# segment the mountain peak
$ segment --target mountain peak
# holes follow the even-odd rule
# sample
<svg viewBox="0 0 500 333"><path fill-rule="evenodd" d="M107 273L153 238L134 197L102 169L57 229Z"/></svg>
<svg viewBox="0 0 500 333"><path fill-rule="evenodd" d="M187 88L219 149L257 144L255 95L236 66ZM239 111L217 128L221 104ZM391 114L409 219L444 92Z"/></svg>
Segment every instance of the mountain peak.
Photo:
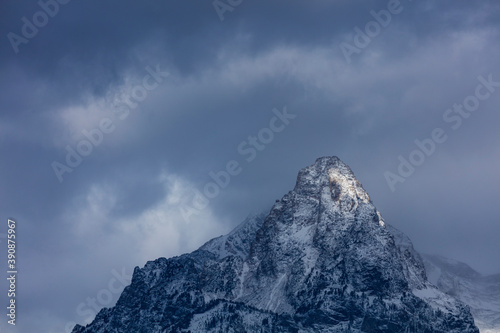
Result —
<svg viewBox="0 0 500 333"><path fill-rule="evenodd" d="M339 205L350 211L358 207L359 203L371 203L369 196L355 176L350 168L336 156L318 158L315 163L299 171L294 192L307 196L318 197L324 197L335 202Z"/></svg>
<svg viewBox="0 0 500 333"><path fill-rule="evenodd" d="M469 310L428 283L421 260L414 252L410 241L384 225L378 212L348 166L336 157L321 157L312 165L299 171L295 188L277 201L267 216L250 217L232 232L209 242L194 252L177 257L150 262L142 269L136 268L131 285L126 288L114 308L102 310L91 325L74 327L74 333L138 332L165 333L192 332L197 333L263 332L344 333L438 332L457 333L478 333Z"/></svg>

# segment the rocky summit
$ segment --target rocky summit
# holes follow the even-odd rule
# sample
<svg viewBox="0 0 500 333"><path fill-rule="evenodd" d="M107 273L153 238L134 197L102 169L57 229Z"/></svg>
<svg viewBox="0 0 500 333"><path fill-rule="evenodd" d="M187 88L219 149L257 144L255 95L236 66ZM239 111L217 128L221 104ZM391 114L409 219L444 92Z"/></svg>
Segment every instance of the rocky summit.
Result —
<svg viewBox="0 0 500 333"><path fill-rule="evenodd" d="M299 171L295 188L274 204L269 214L250 217L229 234L213 239L194 252L169 259L161 258L135 269L131 285L125 289L114 307L102 309L93 322L85 327L77 325L72 333L150 333L189 332L193 333L218 332L365 332L472 333L478 332L469 308L452 297L440 291L427 280L422 258L414 251L410 240L402 233L386 224L369 197L348 166L336 157L324 157L316 160L314 164Z"/></svg>

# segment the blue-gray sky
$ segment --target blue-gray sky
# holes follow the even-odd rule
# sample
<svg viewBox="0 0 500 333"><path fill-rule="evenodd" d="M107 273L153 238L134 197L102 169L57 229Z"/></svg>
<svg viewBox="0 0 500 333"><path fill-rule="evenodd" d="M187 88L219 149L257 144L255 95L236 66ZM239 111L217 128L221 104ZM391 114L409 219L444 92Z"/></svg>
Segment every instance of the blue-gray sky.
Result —
<svg viewBox="0 0 500 333"><path fill-rule="evenodd" d="M264 211L294 186L297 172L320 156L337 155L351 167L386 220L409 235L419 251L444 255L467 262L484 274L500 272L499 220L500 176L500 85L500 5L495 1L283 1L94 1L44 0L40 1L3 1L0 5L0 132L2 162L0 166L0 233L6 233L8 217L18 220L18 321L15 327L8 325L3 313L0 328L7 332L65 332L65 326L88 321L95 308L114 303L125 274L159 256L169 257L193 250L212 237L228 232L251 212ZM232 160L238 163L228 184L205 201L195 195L213 180L209 173L223 171ZM419 164L410 175L398 174L399 158L411 159ZM447 141L431 145L428 141L435 129L440 128ZM80 160L66 161L67 147L87 155ZM427 143L428 155L416 152L415 139ZM1 306L7 305L5 281L0 284ZM397 176L392 189L386 180L387 172ZM468 110L454 111L454 106L466 102ZM82 134L94 133L95 146ZM6 272L6 258L0 261L0 269ZM212 184L207 190L218 191ZM6 249L5 237L0 245Z"/></svg>

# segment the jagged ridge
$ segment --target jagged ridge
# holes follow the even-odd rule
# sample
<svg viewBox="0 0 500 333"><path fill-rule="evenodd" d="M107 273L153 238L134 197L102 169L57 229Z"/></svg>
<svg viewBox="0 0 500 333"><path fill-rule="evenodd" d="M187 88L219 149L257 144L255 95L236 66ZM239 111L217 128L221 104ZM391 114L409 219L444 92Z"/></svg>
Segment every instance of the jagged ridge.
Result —
<svg viewBox="0 0 500 333"><path fill-rule="evenodd" d="M440 290L470 306L476 324L482 333L500 333L500 274L484 276L477 272L465 263L434 255L423 255L424 262L429 280L439 288Z"/></svg>

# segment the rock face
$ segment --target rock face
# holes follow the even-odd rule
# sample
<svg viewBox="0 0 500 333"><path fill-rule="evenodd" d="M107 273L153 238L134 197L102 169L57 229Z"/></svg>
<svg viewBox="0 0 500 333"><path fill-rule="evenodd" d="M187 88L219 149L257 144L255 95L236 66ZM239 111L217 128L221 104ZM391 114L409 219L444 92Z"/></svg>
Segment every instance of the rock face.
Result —
<svg viewBox="0 0 500 333"><path fill-rule="evenodd" d="M500 333L500 274L485 276L481 275L466 264L458 261L434 255L423 255L423 258L429 280L434 284L442 291L458 299L469 306L474 317L476 324L482 333Z"/></svg>
<svg viewBox="0 0 500 333"><path fill-rule="evenodd" d="M75 326L73 333L122 332L311 332L419 332L467 333L478 332L468 308L451 297L441 292L427 281L422 260L414 251L408 238L393 228L388 227L349 167L335 157L324 157L299 172L295 188L275 204L268 215L251 217L229 234L212 240L192 253L168 259L162 258L149 262L141 269L135 268L131 285L124 290L115 307L101 310L93 322L86 327Z"/></svg>

